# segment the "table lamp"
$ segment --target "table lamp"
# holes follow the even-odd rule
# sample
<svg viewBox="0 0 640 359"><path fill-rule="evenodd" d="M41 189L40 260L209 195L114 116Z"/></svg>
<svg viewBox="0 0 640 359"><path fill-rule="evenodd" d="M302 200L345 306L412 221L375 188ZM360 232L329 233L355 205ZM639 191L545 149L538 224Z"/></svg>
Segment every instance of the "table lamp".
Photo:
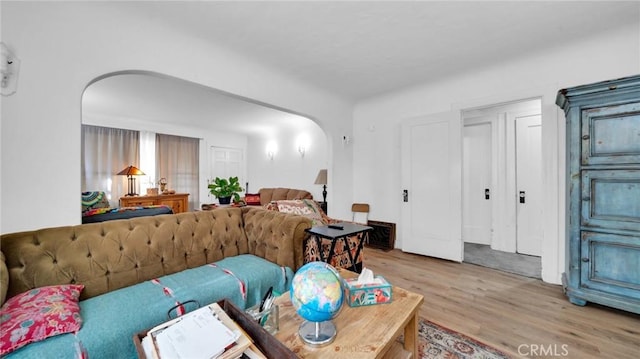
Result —
<svg viewBox="0 0 640 359"><path fill-rule="evenodd" d="M321 169L318 174L314 183L315 184L319 184L323 185L323 193L322 191L323 197L323 202L326 202L327 190L326 192L327 185L326 187L327 181L327 169Z"/></svg>
<svg viewBox="0 0 640 359"><path fill-rule="evenodd" d="M118 173L116 174L119 175L126 175L128 180L128 192L125 196L136 196L137 194L135 191L135 177L132 176L145 175L141 170L134 166L130 165Z"/></svg>

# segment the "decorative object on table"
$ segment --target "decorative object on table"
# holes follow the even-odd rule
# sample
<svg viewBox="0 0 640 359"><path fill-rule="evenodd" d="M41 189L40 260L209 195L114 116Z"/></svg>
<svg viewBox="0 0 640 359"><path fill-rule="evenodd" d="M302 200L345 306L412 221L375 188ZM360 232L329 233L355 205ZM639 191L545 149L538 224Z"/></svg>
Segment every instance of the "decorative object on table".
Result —
<svg viewBox="0 0 640 359"><path fill-rule="evenodd" d="M159 194L159 189L154 187L155 188L147 188L146 190L146 194L149 195L154 196Z"/></svg>
<svg viewBox="0 0 640 359"><path fill-rule="evenodd" d="M259 323L268 333L275 335L279 329L279 306L274 304L275 298L279 295L273 294L273 287L270 287L261 302L254 306L246 310L246 313Z"/></svg>
<svg viewBox="0 0 640 359"><path fill-rule="evenodd" d="M239 193L243 191L243 188L239 184L238 177L230 177L227 179L216 177L213 182L209 182L208 186L210 193L217 198L220 204L230 204L232 197L235 203L236 202L240 201Z"/></svg>
<svg viewBox="0 0 640 359"><path fill-rule="evenodd" d="M327 190L326 192L327 184L327 169L321 169L318 174L314 183L314 184L323 185L323 193L322 191L323 197L323 202L326 202Z"/></svg>
<svg viewBox="0 0 640 359"><path fill-rule="evenodd" d="M391 303L392 299L392 288L391 284L387 282L385 278L381 276L374 276L373 272L367 268L363 268L362 273L356 278L345 278L344 281L345 293L347 296L347 301L350 307L355 307L387 303Z"/></svg>
<svg viewBox="0 0 640 359"><path fill-rule="evenodd" d="M343 303L343 295L342 280L335 268L325 262L312 262L306 264L299 269L293 277L290 292L291 301L296 311L305 321L300 325L298 333L303 342L312 346L321 346L329 344L334 340L337 334L336 327L331 321L339 313Z"/></svg>
<svg viewBox="0 0 640 359"><path fill-rule="evenodd" d="M128 184L128 192L125 196L136 196L137 194L135 190L136 187L135 182L135 177L133 176L146 175L141 170L134 166L130 165L118 173L116 175L123 175L127 176Z"/></svg>
<svg viewBox="0 0 640 359"><path fill-rule="evenodd" d="M160 192L164 193L167 189L167 183L168 183L166 178L160 178L158 181L158 183L160 187Z"/></svg>

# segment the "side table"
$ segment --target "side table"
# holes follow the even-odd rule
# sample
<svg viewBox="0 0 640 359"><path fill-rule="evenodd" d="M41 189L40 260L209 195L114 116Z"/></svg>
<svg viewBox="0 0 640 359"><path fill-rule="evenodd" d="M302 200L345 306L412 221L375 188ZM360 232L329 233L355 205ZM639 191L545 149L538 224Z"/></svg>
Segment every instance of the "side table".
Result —
<svg viewBox="0 0 640 359"><path fill-rule="evenodd" d="M331 224L344 227L340 229L331 228L330 225L316 226L306 230L308 234L303 243L303 253L306 253L305 249L309 245L308 241L312 240L316 241L319 256L321 261L331 264L337 252L347 253L351 266L346 269L359 273L362 271L362 262L356 263L362 252L364 242L367 240L368 234L373 228L371 227L349 222ZM331 242L330 250L326 254L322 247L322 238L329 239ZM350 247L348 237L354 237L357 242L354 254Z"/></svg>

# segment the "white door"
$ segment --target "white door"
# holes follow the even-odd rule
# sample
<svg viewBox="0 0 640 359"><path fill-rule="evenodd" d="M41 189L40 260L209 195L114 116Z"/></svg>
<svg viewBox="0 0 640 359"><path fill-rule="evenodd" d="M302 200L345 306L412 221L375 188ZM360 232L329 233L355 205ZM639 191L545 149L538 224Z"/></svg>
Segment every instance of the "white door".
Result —
<svg viewBox="0 0 640 359"><path fill-rule="evenodd" d="M542 217L541 158L541 115L516 117L516 171L517 195L516 199L517 207L517 235L516 252L523 254L541 256L541 247L543 235Z"/></svg>
<svg viewBox="0 0 640 359"><path fill-rule="evenodd" d="M462 223L461 201L462 134L460 113L449 112L407 120L402 123L401 171L403 198L401 209L402 250L414 253L461 262L463 254L461 233Z"/></svg>
<svg viewBox="0 0 640 359"><path fill-rule="evenodd" d="M224 178L235 177L239 177L240 184L244 189L244 177L242 173L243 163L243 153L241 149L217 147L212 146L210 151L211 165L210 169L211 177L211 181L217 177Z"/></svg>
<svg viewBox="0 0 640 359"><path fill-rule="evenodd" d="M490 245L492 238L492 198L493 194L492 185L493 160L492 149L492 123L486 119L482 119L467 121L466 118L463 133L463 164L462 177L463 188L462 195L463 200L462 211L462 237L464 242Z"/></svg>

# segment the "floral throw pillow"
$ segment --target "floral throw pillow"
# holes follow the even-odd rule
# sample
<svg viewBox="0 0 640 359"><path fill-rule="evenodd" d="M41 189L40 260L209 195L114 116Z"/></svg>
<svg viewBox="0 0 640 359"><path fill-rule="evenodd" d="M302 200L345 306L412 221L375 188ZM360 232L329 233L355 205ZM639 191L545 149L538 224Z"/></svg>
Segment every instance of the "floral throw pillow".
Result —
<svg viewBox="0 0 640 359"><path fill-rule="evenodd" d="M45 339L51 336L78 331L82 325L78 300L84 285L60 285L58 286L50 286L33 289L15 296L6 301L0 310L0 356L5 355L27 344Z"/></svg>
<svg viewBox="0 0 640 359"><path fill-rule="evenodd" d="M316 207L314 202L312 200L308 200L285 200L277 201L277 207L279 212L291 213L304 216L311 219L313 226L322 225L324 221L321 214Z"/></svg>

